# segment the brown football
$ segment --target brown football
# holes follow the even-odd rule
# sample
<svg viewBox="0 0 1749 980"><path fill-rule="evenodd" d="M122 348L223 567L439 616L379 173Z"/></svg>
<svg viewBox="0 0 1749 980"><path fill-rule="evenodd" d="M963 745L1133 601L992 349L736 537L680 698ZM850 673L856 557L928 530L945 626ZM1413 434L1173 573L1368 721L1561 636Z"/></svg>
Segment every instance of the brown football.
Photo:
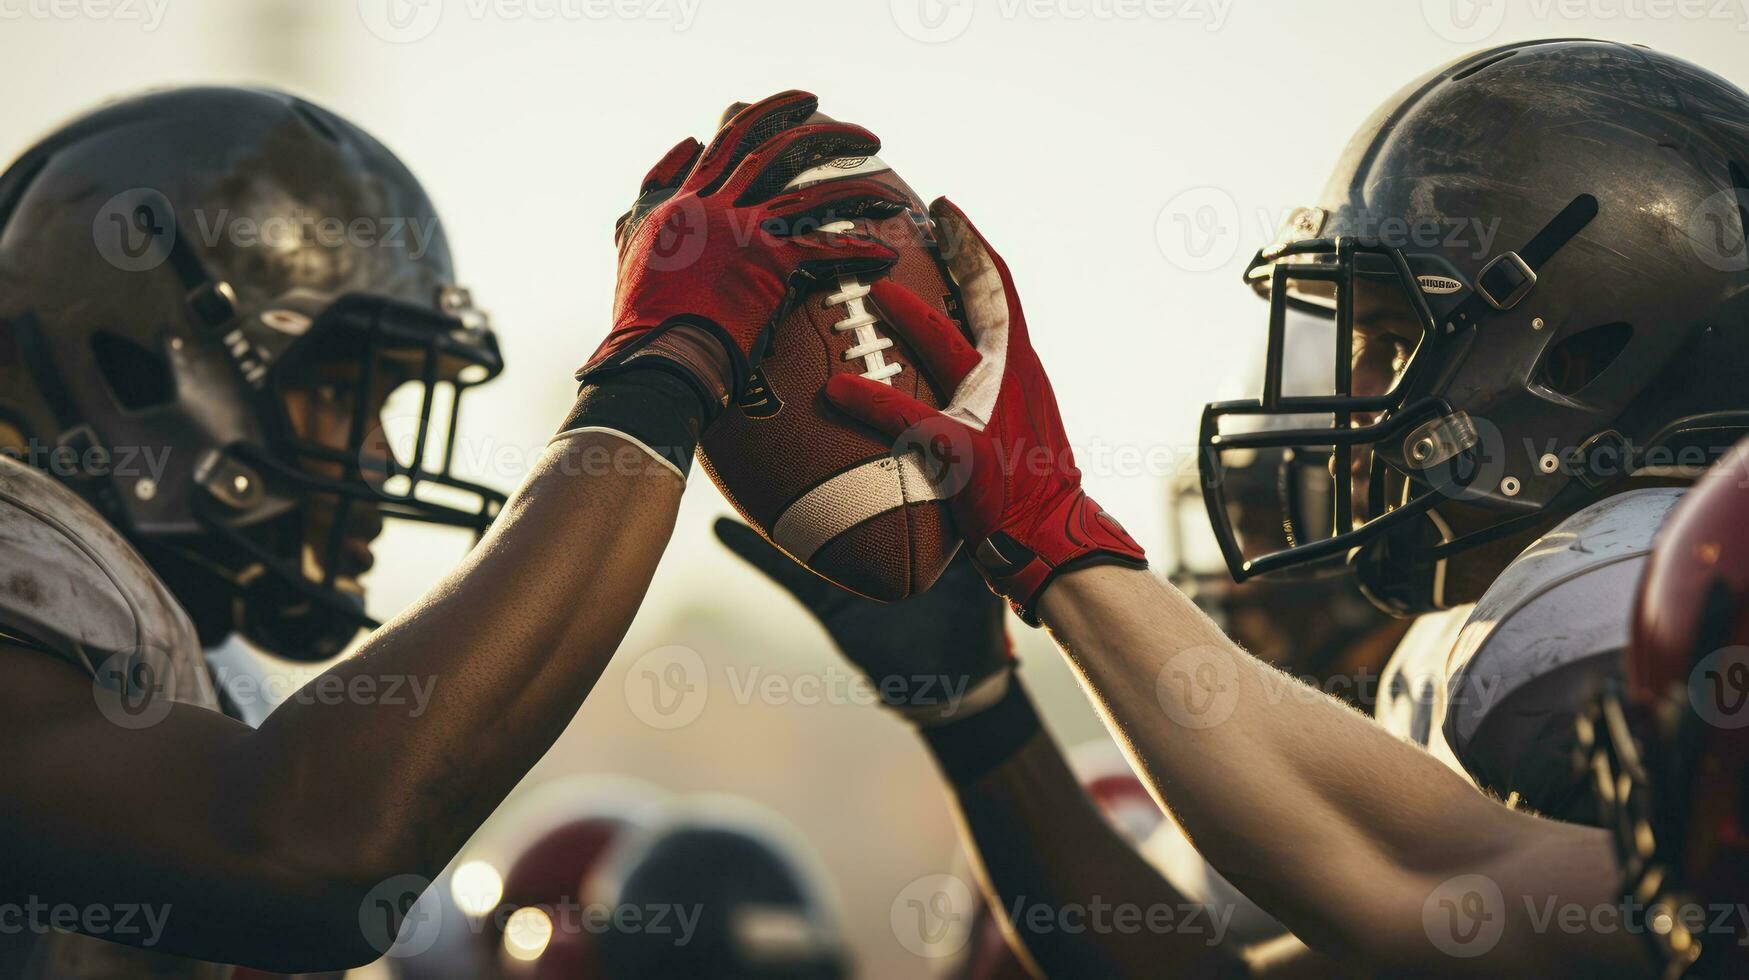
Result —
<svg viewBox="0 0 1749 980"><path fill-rule="evenodd" d="M864 298L869 282L846 276L834 286L802 296L776 325L769 352L740 400L704 434L699 450L703 466L725 497L754 529L813 571L850 590L878 600L895 601L923 591L933 584L960 546L945 507L916 454L894 457L890 440L839 412L823 396L825 384L836 373L862 374L891 385L935 408L944 405L942 395L922 372L904 340L885 327L873 302ZM926 206L902 180L876 157L836 160L798 175L789 187L856 176L880 181L911 202L912 212L883 220L857 219L857 230L876 235L897 250L900 258L888 275L964 325L957 289L942 262L928 222Z"/></svg>

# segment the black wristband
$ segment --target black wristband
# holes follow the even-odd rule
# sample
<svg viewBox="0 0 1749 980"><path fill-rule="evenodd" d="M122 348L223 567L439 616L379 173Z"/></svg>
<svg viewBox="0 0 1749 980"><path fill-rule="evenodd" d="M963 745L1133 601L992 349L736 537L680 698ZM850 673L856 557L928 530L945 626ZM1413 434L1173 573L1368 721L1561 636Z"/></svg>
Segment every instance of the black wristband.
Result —
<svg viewBox="0 0 1749 980"><path fill-rule="evenodd" d="M1008 691L996 704L964 720L920 730L938 765L953 785L967 785L981 778L1009 760L1043 728L1036 711L1017 675L1011 675Z"/></svg>
<svg viewBox="0 0 1749 980"><path fill-rule="evenodd" d="M688 474L707 412L696 387L681 377L678 370L639 366L584 384L572 409L561 428L560 434L583 429L604 429L619 432L639 442L657 456L673 465L684 479Z"/></svg>

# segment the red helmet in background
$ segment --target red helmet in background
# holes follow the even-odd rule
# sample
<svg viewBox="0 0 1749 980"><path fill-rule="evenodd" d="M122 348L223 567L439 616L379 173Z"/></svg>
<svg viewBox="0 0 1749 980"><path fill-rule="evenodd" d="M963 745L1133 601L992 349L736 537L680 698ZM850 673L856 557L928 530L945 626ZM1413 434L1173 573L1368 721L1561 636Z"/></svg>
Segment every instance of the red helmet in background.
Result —
<svg viewBox="0 0 1749 980"><path fill-rule="evenodd" d="M1622 679L1604 691L1595 710L1581 721L1580 736L1617 839L1629 897L1646 906L1647 935L1665 966L1665 976L1749 975L1744 935L1718 931L1739 928L1737 917L1708 914L1710 910L1749 898L1749 441L1722 458L1684 498L1658 536L1639 589Z"/></svg>
<svg viewBox="0 0 1749 980"><path fill-rule="evenodd" d="M552 780L516 797L497 812L456 863L422 899L441 902L457 922L442 933L465 935L465 944L441 942L415 956L390 959L396 977L528 980L554 978L581 980L602 976L594 956L601 911L589 907L582 883L629 832L648 824L667 804L666 795L646 783L616 776L593 775Z"/></svg>
<svg viewBox="0 0 1749 980"><path fill-rule="evenodd" d="M497 959L504 977L519 980L579 980L601 976L583 883L620 839L639 824L629 815L610 813L583 816L565 821L534 840L512 864L504 876L503 895L485 933L495 941Z"/></svg>

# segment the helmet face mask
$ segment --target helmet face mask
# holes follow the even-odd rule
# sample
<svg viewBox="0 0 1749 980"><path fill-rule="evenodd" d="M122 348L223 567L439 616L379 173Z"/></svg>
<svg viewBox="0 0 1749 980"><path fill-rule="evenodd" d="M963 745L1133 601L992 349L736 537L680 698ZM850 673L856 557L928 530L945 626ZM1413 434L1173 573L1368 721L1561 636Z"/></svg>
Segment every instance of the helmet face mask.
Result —
<svg viewBox="0 0 1749 980"><path fill-rule="evenodd" d="M1699 69L1641 48L1576 40L1515 45L1463 58L1410 85L1359 131L1317 206L1294 211L1278 241L1260 250L1245 272L1246 283L1269 300L1268 355L1260 398L1211 404L1203 411L1200 460L1206 506L1231 574L1238 581L1304 565L1349 560L1376 603L1403 616L1446 606L1444 565L1450 558L1572 512L1651 467L1692 479L1749 421L1741 380L1749 368L1749 276L1696 246L1689 222L1716 216L1740 240L1749 212L1742 159L1749 159L1749 97ZM1227 518L1228 459L1267 448L1332 454L1329 534L1290 533L1290 547L1261 550L1245 542ZM1311 392L1286 390L1289 312L1325 316L1335 324L1336 361L1328 383Z"/></svg>
<svg viewBox="0 0 1749 980"><path fill-rule="evenodd" d="M440 297L438 311L378 296L357 294L336 298L305 292L287 295L244 324L221 326L225 348L245 377L257 377L254 396L268 437L261 443L239 442L211 452L197 464L190 510L208 542L219 542L244 563L229 573L244 583L238 611L255 639L305 660L335 656L359 629L378 625L364 613L358 576L369 569L369 556L359 554L388 518L453 527L482 535L504 502L503 493L453 475L462 394L499 374L503 364L492 332L462 290Z"/></svg>
<svg viewBox="0 0 1749 980"><path fill-rule="evenodd" d="M1505 464L1500 438L1485 439L1480 422L1444 398L1449 366L1461 361L1476 337L1476 323L1497 298L1485 288L1468 288L1457 269L1437 256L1415 255L1378 240L1345 236L1284 241L1259 252L1246 271L1246 280L1270 301L1264 389L1259 399L1213 403L1204 409L1201 440L1204 493L1226 560L1236 581L1286 568L1343 557L1390 534L1425 532L1435 507L1448 500L1491 499L1523 514L1534 514L1534 503L1495 485ZM1296 543L1270 553L1247 555L1224 515L1227 452L1288 449L1330 454L1331 533L1321 537L1296 532ZM1334 375L1328 393L1294 394L1283 391L1289 310L1330 317L1335 325ZM1561 211L1539 237L1561 246L1589 222L1596 200L1583 196ZM1441 557L1495 535L1492 530L1460 543L1440 531ZM1322 416L1332 420L1325 428L1281 428L1278 420ZM1229 432L1222 421L1237 415L1266 431ZM1323 217L1299 215L1291 227L1322 227ZM1301 521L1289 514L1290 528Z"/></svg>
<svg viewBox="0 0 1749 980"><path fill-rule="evenodd" d="M1226 560L1237 582L1283 568L1344 556L1353 548L1424 513L1438 500L1431 486L1387 512L1381 459L1390 459L1405 436L1439 442L1441 452L1427 454L1417 469L1424 483L1459 491L1473 474L1473 433L1465 433L1448 405L1436 398L1408 399L1426 362L1418 356L1437 336L1433 313L1412 285L1416 280L1401 249L1347 237L1294 242L1254 258L1248 279L1265 267L1270 299L1269 340L1262 397L1258 399L1212 403L1204 409L1201 431L1203 487L1209 515ZM1233 451L1288 450L1328 453L1330 460L1331 534L1315 540L1296 527L1296 544L1266 554L1246 556L1226 507L1226 456ZM1336 345L1335 370L1329 394L1292 394L1282 391L1288 310L1323 312L1311 298L1320 293L1332 297ZM1394 372L1388 383L1357 389L1354 362L1356 301L1364 294L1369 309L1380 309L1398 328L1411 317L1420 334L1400 373ZM1359 520L1351 474L1357 452L1371 452L1366 523ZM1236 416L1261 429L1234 433L1222 422ZM1308 428L1303 418L1330 417L1331 426ZM1290 528L1305 521L1290 514L1286 522ZM1281 428L1282 419L1298 420L1298 427ZM1402 300L1391 302L1393 289L1401 289Z"/></svg>
<svg viewBox="0 0 1749 980"><path fill-rule="evenodd" d="M503 370L496 336L455 278L442 226L420 184L384 146L349 122L297 98L257 89L195 88L163 91L109 105L47 137L0 176L0 349L17 348L18 359L0 359L0 415L38 446L114 463L56 473L131 538L182 602L208 645L237 630L271 654L298 660L327 660L369 625L356 578L370 562L366 545L384 517L483 531L503 503L504 495L455 474L461 394Z"/></svg>

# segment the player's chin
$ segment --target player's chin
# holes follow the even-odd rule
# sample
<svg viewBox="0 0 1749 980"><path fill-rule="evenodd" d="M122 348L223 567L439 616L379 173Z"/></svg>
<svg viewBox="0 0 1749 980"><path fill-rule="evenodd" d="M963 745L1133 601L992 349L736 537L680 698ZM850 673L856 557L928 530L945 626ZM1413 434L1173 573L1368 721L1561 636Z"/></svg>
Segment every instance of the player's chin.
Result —
<svg viewBox="0 0 1749 980"><path fill-rule="evenodd" d="M325 548L305 547L304 552L304 570L306 577L314 581L322 581L328 578L328 564L332 563L333 587L348 594L362 596L365 591L360 579L374 567L375 558L368 539L349 537L341 540L338 548L331 553Z"/></svg>
<svg viewBox="0 0 1749 980"><path fill-rule="evenodd" d="M338 565L337 570L341 575L355 578L368 572L374 567L375 557L371 545L371 539L362 537L347 537L342 540L336 560Z"/></svg>

